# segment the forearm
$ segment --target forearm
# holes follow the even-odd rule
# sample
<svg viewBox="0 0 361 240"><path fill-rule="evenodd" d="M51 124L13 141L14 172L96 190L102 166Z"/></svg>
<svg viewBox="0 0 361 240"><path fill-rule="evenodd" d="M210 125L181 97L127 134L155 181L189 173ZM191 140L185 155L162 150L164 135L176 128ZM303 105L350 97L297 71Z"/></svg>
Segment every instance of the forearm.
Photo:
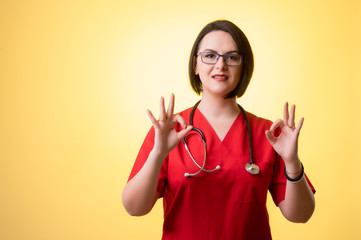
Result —
<svg viewBox="0 0 361 240"><path fill-rule="evenodd" d="M126 185L123 190L122 195L122 201L125 208L130 215L135 216L139 216L147 214L153 207L155 203L159 196L159 193L157 193L157 189L158 181L160 170L164 161L165 157L153 151L151 151L146 161L141 169Z"/></svg>
<svg viewBox="0 0 361 240"><path fill-rule="evenodd" d="M315 207L315 201L313 193L304 175L303 178L296 182L287 181L285 199L284 201L279 204L280 208L283 214L288 220L293 222L304 223L308 221L311 217L314 211ZM298 171L295 169L300 169L300 165L286 166L287 171L291 172L288 174L291 178L295 178L300 175L294 174Z"/></svg>
<svg viewBox="0 0 361 240"><path fill-rule="evenodd" d="M157 191L158 182L160 171L166 157L178 144L192 129L192 126L188 126L182 116L178 115L173 116L174 106L174 94L171 94L170 100L167 111L165 109L163 96L160 100L160 114L159 121L157 121L150 110L147 110L148 115L153 125L154 131L154 146L143 166L139 172L128 182L124 188L122 195L123 204L125 208L130 215L138 216L147 214L153 207L159 197L159 193ZM179 124L184 128L178 132L175 128L176 124Z"/></svg>

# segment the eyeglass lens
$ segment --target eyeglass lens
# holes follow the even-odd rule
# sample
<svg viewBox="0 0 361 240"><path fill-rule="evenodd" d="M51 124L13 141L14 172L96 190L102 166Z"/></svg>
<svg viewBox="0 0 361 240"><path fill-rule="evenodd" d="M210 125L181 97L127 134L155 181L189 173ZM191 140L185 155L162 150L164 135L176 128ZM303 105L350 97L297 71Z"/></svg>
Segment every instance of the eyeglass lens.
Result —
<svg viewBox="0 0 361 240"><path fill-rule="evenodd" d="M236 66L240 65L242 59L241 55L237 54L225 54L223 55L212 52L202 52L200 53L202 62L206 63L207 64L216 64L221 56L224 60L227 65L232 66Z"/></svg>

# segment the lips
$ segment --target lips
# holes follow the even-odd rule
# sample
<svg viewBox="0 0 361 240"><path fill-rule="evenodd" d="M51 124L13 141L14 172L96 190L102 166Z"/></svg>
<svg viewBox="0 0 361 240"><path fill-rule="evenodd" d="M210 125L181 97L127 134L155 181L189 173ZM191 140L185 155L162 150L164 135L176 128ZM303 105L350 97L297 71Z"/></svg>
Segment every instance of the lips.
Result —
<svg viewBox="0 0 361 240"><path fill-rule="evenodd" d="M212 78L218 81L223 81L228 79L228 76L224 74L214 74L216 75L212 75Z"/></svg>

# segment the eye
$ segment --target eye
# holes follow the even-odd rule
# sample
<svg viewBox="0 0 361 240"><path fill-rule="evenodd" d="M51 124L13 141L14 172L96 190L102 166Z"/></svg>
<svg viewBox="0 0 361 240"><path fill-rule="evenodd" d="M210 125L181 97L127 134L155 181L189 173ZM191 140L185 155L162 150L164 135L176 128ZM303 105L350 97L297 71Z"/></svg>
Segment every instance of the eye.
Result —
<svg viewBox="0 0 361 240"><path fill-rule="evenodd" d="M232 61L239 61L240 60L240 56L238 55L228 55L227 58L228 59Z"/></svg>
<svg viewBox="0 0 361 240"><path fill-rule="evenodd" d="M216 58L216 54L214 53L205 53L203 54L205 58L212 59Z"/></svg>

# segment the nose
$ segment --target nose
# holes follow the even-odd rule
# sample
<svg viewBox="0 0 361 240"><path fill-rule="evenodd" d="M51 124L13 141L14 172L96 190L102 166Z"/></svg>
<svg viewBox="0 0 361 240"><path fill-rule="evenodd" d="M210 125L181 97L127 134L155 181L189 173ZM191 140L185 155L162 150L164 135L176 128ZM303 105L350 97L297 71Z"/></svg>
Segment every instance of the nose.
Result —
<svg viewBox="0 0 361 240"><path fill-rule="evenodd" d="M226 65L225 61L224 56L219 56L218 60L216 64L216 68L219 69L225 69L227 65Z"/></svg>

